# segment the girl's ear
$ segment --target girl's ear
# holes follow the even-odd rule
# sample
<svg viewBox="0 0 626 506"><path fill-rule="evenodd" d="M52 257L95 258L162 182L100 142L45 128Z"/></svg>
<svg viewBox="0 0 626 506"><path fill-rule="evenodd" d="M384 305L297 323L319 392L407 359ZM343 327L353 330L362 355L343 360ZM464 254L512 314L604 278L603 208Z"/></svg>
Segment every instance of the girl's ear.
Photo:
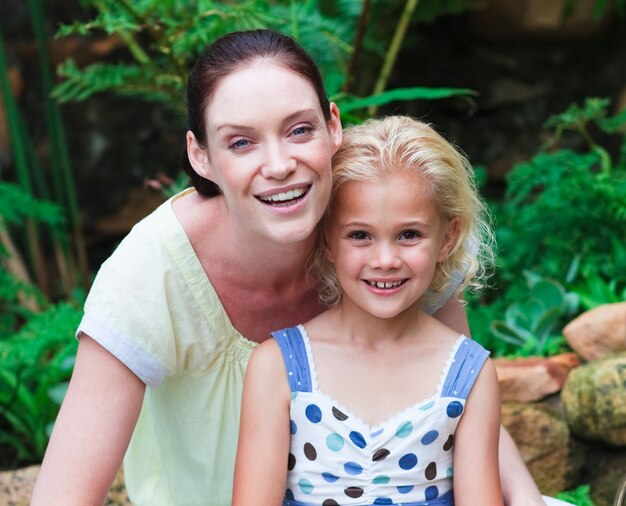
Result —
<svg viewBox="0 0 626 506"><path fill-rule="evenodd" d="M437 262L442 262L446 259L448 255L455 245L458 237L459 231L459 217L453 217L448 224L448 227L439 250L437 258Z"/></svg>
<svg viewBox="0 0 626 506"><path fill-rule="evenodd" d="M187 131L186 137L187 153L189 161L192 167L198 174L206 179L211 180L211 172L208 157L207 149L202 147L198 142L193 132Z"/></svg>
<svg viewBox="0 0 626 506"><path fill-rule="evenodd" d="M334 263L335 259L334 253L333 252L329 245L328 237L327 236L326 232L322 232L321 234L321 238L322 244L324 249L325 257L330 263Z"/></svg>

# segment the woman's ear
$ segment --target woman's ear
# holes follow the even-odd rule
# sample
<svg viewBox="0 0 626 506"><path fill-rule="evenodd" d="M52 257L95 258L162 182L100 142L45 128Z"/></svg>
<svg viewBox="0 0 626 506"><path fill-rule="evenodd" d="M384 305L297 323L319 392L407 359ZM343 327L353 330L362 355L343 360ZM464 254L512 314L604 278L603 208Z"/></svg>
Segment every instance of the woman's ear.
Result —
<svg viewBox="0 0 626 506"><path fill-rule="evenodd" d="M450 220L441 245L439 251L437 258L437 262L441 262L445 260L453 248L456 244L459 232L459 218L455 216Z"/></svg>
<svg viewBox="0 0 626 506"><path fill-rule="evenodd" d="M342 129L339 110L337 106L334 102L330 102L330 114L331 116L328 122L328 126L331 138L332 150L333 156L337 151L341 145L342 141Z"/></svg>
<svg viewBox="0 0 626 506"><path fill-rule="evenodd" d="M198 174L206 179L211 179L210 174L211 172L208 157L207 148L201 147L192 131L186 131L187 156L192 167Z"/></svg>

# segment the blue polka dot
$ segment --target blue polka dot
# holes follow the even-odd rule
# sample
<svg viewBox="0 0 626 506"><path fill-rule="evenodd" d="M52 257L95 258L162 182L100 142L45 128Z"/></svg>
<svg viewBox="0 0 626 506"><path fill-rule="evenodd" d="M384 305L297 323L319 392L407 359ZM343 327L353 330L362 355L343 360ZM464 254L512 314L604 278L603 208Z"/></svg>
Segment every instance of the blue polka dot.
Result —
<svg viewBox="0 0 626 506"><path fill-rule="evenodd" d="M400 438L405 438L410 435L413 429L413 425L410 421L406 421L399 425L396 430L396 436Z"/></svg>
<svg viewBox="0 0 626 506"><path fill-rule="evenodd" d="M446 409L447 416L451 418L455 418L461 415L463 411L463 404L458 401L453 401L448 404L448 405Z"/></svg>
<svg viewBox="0 0 626 506"><path fill-rule="evenodd" d="M446 477L448 478L452 478L453 476L453 468L450 467L446 469Z"/></svg>
<svg viewBox="0 0 626 506"><path fill-rule="evenodd" d="M373 503L375 505L391 505L394 503L393 502L390 498L378 497L380 498L376 498Z"/></svg>
<svg viewBox="0 0 626 506"><path fill-rule="evenodd" d="M433 402L435 401L430 401L430 402L424 405L419 408L422 411L426 411L433 407L435 403Z"/></svg>
<svg viewBox="0 0 626 506"><path fill-rule="evenodd" d="M426 488L425 493L425 498L428 502L428 500L433 500L437 498L439 494L438 488L435 486L430 486Z"/></svg>
<svg viewBox="0 0 626 506"><path fill-rule="evenodd" d="M416 455L412 453L408 453L401 457L399 461L399 465L401 469L405 470L409 470L413 468L417 464L418 460Z"/></svg>
<svg viewBox="0 0 626 506"><path fill-rule="evenodd" d="M382 434L384 430L384 428L382 428L376 431L371 433L370 436L372 437L376 437Z"/></svg>
<svg viewBox="0 0 626 506"><path fill-rule="evenodd" d="M407 494L411 492L414 488L414 486L410 485L406 486L397 486L397 489L400 494Z"/></svg>
<svg viewBox="0 0 626 506"><path fill-rule="evenodd" d="M298 485L301 491L305 494L311 494L314 488L313 484L308 480L303 478L299 480Z"/></svg>
<svg viewBox="0 0 626 506"><path fill-rule="evenodd" d="M292 490L288 488L287 487L285 494L285 499L292 500L292 501L295 500L295 497Z"/></svg>
<svg viewBox="0 0 626 506"><path fill-rule="evenodd" d="M351 461L344 464L344 469L347 474L354 475L358 475L362 473L363 469L358 463Z"/></svg>
<svg viewBox="0 0 626 506"><path fill-rule="evenodd" d="M322 412L318 406L314 404L309 404L306 409L305 412L307 419L313 423L319 423L322 418Z"/></svg>
<svg viewBox="0 0 626 506"><path fill-rule="evenodd" d="M437 439L439 435L438 431L434 430L432 430L424 434L424 435L421 440L421 444L428 445L432 443Z"/></svg>
<svg viewBox="0 0 626 506"><path fill-rule="evenodd" d="M297 398L298 394L298 393L299 392L295 391L291 393L291 399L293 400Z"/></svg>
<svg viewBox="0 0 626 506"><path fill-rule="evenodd" d="M296 434L297 430L297 424L292 420L290 420L290 433L293 434L291 435Z"/></svg>
<svg viewBox="0 0 626 506"><path fill-rule="evenodd" d="M336 433L331 433L326 439L326 444L328 448L332 451L337 452L342 449L344 445L344 441L343 437Z"/></svg>
<svg viewBox="0 0 626 506"><path fill-rule="evenodd" d="M356 431L352 431L349 435L350 440L352 441L354 445L361 449L366 447L366 443L364 438L362 434Z"/></svg>
<svg viewBox="0 0 626 506"><path fill-rule="evenodd" d="M328 472L323 472L322 475L323 479L327 482L329 483L333 483L337 481L340 478Z"/></svg>
<svg viewBox="0 0 626 506"><path fill-rule="evenodd" d="M390 476L380 475L375 477L371 482L375 485L383 485L389 483L390 479Z"/></svg>

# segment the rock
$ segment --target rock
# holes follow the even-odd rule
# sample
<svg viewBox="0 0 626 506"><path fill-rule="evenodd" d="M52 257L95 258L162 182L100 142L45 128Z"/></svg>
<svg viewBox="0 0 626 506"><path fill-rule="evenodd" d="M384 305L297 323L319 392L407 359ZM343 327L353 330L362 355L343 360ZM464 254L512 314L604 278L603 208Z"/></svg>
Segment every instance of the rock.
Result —
<svg viewBox="0 0 626 506"><path fill-rule="evenodd" d="M606 304L585 312L569 323L563 330L563 334L571 348L586 360L590 361L615 352L626 351L626 301L617 303Z"/></svg>
<svg viewBox="0 0 626 506"><path fill-rule="evenodd" d="M0 505L7 506L28 506L39 470L41 466L36 465L25 468L11 471L0 472ZM104 504L106 506L132 506L128 498L125 488L123 470L120 469L110 489Z"/></svg>
<svg viewBox="0 0 626 506"><path fill-rule="evenodd" d="M593 361L583 365L571 371L561 392L561 398L566 420L573 433L582 438L604 442L610 445L626 447L626 352Z"/></svg>
<svg viewBox="0 0 626 506"><path fill-rule="evenodd" d="M555 410L548 406L540 403L525 404L521 403L505 402L502 406L502 424L508 431L515 442L526 465L541 492L546 495L552 495L575 486L583 464L586 451L586 447L572 438L566 423Z"/></svg>
<svg viewBox="0 0 626 506"><path fill-rule="evenodd" d="M587 456L580 482L590 484L590 494L595 506L611 506L621 483L626 477L626 451L622 448L616 448L605 445L594 443L593 450Z"/></svg>
<svg viewBox="0 0 626 506"><path fill-rule="evenodd" d="M547 358L538 357L520 358L511 359L501 358L494 359L494 364L496 368L500 385L502 401L511 401L526 402L540 400L549 395L560 391L570 370L580 364L579 358L573 352Z"/></svg>

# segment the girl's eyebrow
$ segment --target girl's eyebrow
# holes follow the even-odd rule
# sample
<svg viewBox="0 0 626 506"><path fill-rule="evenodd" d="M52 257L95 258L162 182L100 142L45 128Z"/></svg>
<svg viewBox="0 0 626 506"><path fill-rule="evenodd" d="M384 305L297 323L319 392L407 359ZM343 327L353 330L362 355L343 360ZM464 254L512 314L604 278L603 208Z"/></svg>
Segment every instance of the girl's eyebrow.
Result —
<svg viewBox="0 0 626 506"><path fill-rule="evenodd" d="M305 108L296 111L284 118L283 123L288 123L301 116L312 113L316 113L316 110L312 108ZM254 130L254 128L248 125L241 125L233 123L224 123L217 126L216 131L226 128L231 128L237 130Z"/></svg>

